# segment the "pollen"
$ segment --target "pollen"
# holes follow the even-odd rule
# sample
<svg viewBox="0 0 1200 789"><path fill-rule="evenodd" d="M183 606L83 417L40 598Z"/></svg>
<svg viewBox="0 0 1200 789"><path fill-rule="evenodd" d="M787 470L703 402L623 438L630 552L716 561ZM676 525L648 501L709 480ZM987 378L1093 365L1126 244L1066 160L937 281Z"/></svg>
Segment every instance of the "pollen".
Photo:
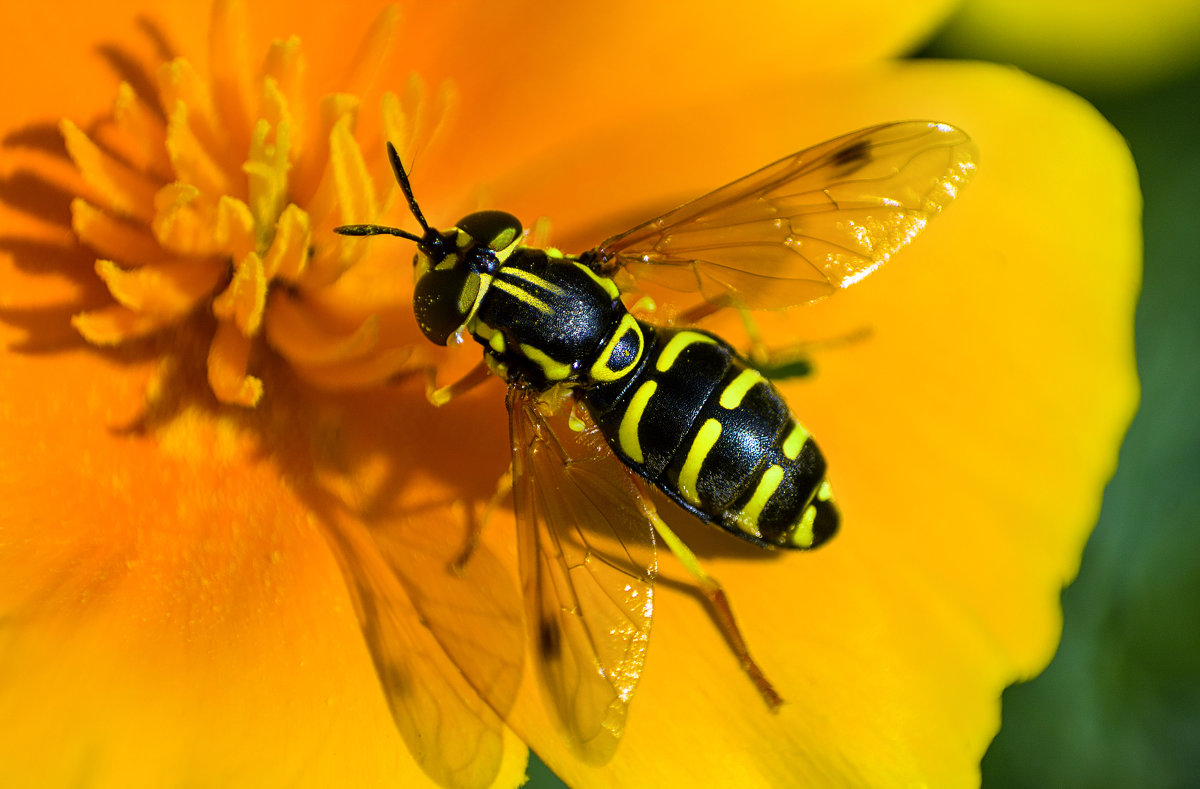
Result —
<svg viewBox="0 0 1200 789"><path fill-rule="evenodd" d="M152 65L154 95L139 95L129 82L118 85L110 116L84 128L68 119L59 123L65 146L85 186L71 204L73 232L97 254L94 269L112 301L73 316L72 325L91 345L114 346L173 330L169 337L204 332L208 386L220 402L256 406L266 391L260 371L267 355L278 356L309 382L328 388L357 388L380 384L415 367L413 348L384 326L383 314L395 314L394 305L360 296L381 291L364 284L344 285L370 248L362 240L333 234L336 225L375 221L392 204L394 188L377 195L374 184L390 184L384 142L390 141L407 154L430 137L453 101L448 87L433 98L415 75L399 95L374 85L398 26L395 9L385 10L370 28L339 91L318 97L305 90L306 62L298 39L275 41L254 67L243 6L233 0L215 3L209 41L210 74L202 74L185 56ZM400 299L403 288L382 288Z"/></svg>

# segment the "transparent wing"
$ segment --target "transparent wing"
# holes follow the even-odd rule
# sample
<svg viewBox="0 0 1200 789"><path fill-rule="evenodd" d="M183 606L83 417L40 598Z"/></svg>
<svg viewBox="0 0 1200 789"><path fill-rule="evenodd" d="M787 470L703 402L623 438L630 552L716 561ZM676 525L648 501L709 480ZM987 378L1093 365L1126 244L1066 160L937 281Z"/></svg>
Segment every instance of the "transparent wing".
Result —
<svg viewBox="0 0 1200 789"><path fill-rule="evenodd" d="M622 267L637 280L685 292L698 292L711 304L756 309L782 308L811 301L858 281L878 268L907 243L956 196L975 171L976 147L962 131L942 123L912 121L885 124L857 131L794 154L602 243L591 255L609 273Z"/></svg>
<svg viewBox="0 0 1200 789"><path fill-rule="evenodd" d="M513 386L508 399L512 445L514 493L526 610L535 654L543 684L563 726L583 759L599 764L611 757L622 733L630 700L642 670L651 626L653 578L656 571L653 529L642 511L628 472L593 427L580 435L566 429L554 430L539 410L537 395Z"/></svg>
<svg viewBox="0 0 1200 789"><path fill-rule="evenodd" d="M492 785L500 768L504 750L502 718L492 706L496 698L511 698L519 679L522 642L518 628L516 637L488 642L481 656L466 659L467 650L461 634L468 624L482 620L491 603L470 597L458 601L457 612L463 620L461 626L450 625L429 591L416 598L407 593L412 580L399 578L394 556L400 545L384 546L360 522L333 514L326 532L348 582L364 637L399 734L422 769L439 784L454 789L480 789ZM488 634L505 633L507 625L502 622L489 625L475 634L476 640L488 641ZM493 687L484 695L477 688L490 677ZM439 564L444 571L449 561ZM507 620L514 621L511 609Z"/></svg>

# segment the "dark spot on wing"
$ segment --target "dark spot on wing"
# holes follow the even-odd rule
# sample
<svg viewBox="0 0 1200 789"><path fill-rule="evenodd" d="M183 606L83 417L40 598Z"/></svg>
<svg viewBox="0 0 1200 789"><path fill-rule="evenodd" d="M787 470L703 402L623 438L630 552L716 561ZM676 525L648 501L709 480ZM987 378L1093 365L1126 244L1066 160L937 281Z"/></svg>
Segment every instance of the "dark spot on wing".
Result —
<svg viewBox="0 0 1200 789"><path fill-rule="evenodd" d="M551 658L555 657L559 654L560 648L560 636L558 630L551 621L543 619L539 622L538 631L538 643L542 657Z"/></svg>
<svg viewBox="0 0 1200 789"><path fill-rule="evenodd" d="M832 154L831 163L840 169L851 170L871 160L871 147L868 141L864 139L840 149Z"/></svg>

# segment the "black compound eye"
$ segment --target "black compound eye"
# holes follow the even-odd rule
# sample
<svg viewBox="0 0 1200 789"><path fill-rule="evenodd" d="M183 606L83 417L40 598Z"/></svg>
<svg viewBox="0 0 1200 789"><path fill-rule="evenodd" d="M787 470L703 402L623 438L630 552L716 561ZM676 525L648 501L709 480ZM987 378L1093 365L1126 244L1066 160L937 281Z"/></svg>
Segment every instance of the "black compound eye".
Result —
<svg viewBox="0 0 1200 789"><path fill-rule="evenodd" d="M472 309L479 287L479 278L460 269L429 270L415 282L413 305L419 328L430 341L438 345L446 345L450 336L461 327Z"/></svg>
<svg viewBox="0 0 1200 789"><path fill-rule="evenodd" d="M476 242L485 246L493 252L498 252L505 249L521 236L522 228L520 221L512 214L501 211L482 211L468 215L458 222L456 227Z"/></svg>

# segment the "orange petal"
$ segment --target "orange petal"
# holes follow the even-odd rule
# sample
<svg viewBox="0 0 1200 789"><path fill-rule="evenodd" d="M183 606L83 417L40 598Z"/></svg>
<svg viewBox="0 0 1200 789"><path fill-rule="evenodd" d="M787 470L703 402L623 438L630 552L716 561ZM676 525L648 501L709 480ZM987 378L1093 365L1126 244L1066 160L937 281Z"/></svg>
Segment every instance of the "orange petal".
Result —
<svg viewBox="0 0 1200 789"><path fill-rule="evenodd" d="M370 314L361 324L349 331L331 330L330 326L320 324L311 305L300 303L286 292L276 291L271 294L266 325L267 336L273 347L290 360L301 365L318 365L346 359L362 357L377 347L379 336L379 316Z"/></svg>
<svg viewBox="0 0 1200 789"><path fill-rule="evenodd" d="M394 46L394 41L400 17L399 9L393 5L387 5L378 14L364 35L362 43L351 49L355 54L353 63L345 76L338 84L338 88L341 92L357 95L364 95L371 92L375 82L381 78L380 70L390 48Z"/></svg>
<svg viewBox="0 0 1200 789"><path fill-rule="evenodd" d="M376 388L396 383L399 378L423 372L428 367L420 359L412 346L381 348L363 357L345 359L323 364L306 364L302 362L295 362L297 374L305 380L323 390L332 392Z"/></svg>
<svg viewBox="0 0 1200 789"><path fill-rule="evenodd" d="M433 787L398 737L355 618L352 601L307 501L282 479L280 468L261 461L260 434L252 423L191 405L142 436L111 430L107 413L114 403L142 400L145 365L114 365L94 355L67 357L18 356L0 350L4 371L35 385L5 389L5 403L26 416L0 437L0 490L7 512L0 528L0 610L4 610L5 670L0 677L0 696L6 708L22 710L22 723L0 741L0 783L6 786L160 787L182 775L202 786L233 780L251 786L319 787L336 785ZM505 734L502 786L515 786L524 770L524 747ZM77 462L57 463L63 447L71 447ZM299 444L282 452L306 454Z"/></svg>
<svg viewBox="0 0 1200 789"><path fill-rule="evenodd" d="M254 116L255 103L252 97L251 75L255 74L250 61L245 6L238 0L215 0L210 35L209 56L214 103L222 122L233 158L241 160L248 148L251 121Z"/></svg>
<svg viewBox="0 0 1200 789"><path fill-rule="evenodd" d="M332 168L330 146L335 127L342 123L348 131L354 130L359 110L359 99L346 93L322 97L318 126L315 130L309 157L298 165L296 176L296 191L292 197L293 201L305 206L316 227L327 223L331 228L334 223L330 218L337 196Z"/></svg>

